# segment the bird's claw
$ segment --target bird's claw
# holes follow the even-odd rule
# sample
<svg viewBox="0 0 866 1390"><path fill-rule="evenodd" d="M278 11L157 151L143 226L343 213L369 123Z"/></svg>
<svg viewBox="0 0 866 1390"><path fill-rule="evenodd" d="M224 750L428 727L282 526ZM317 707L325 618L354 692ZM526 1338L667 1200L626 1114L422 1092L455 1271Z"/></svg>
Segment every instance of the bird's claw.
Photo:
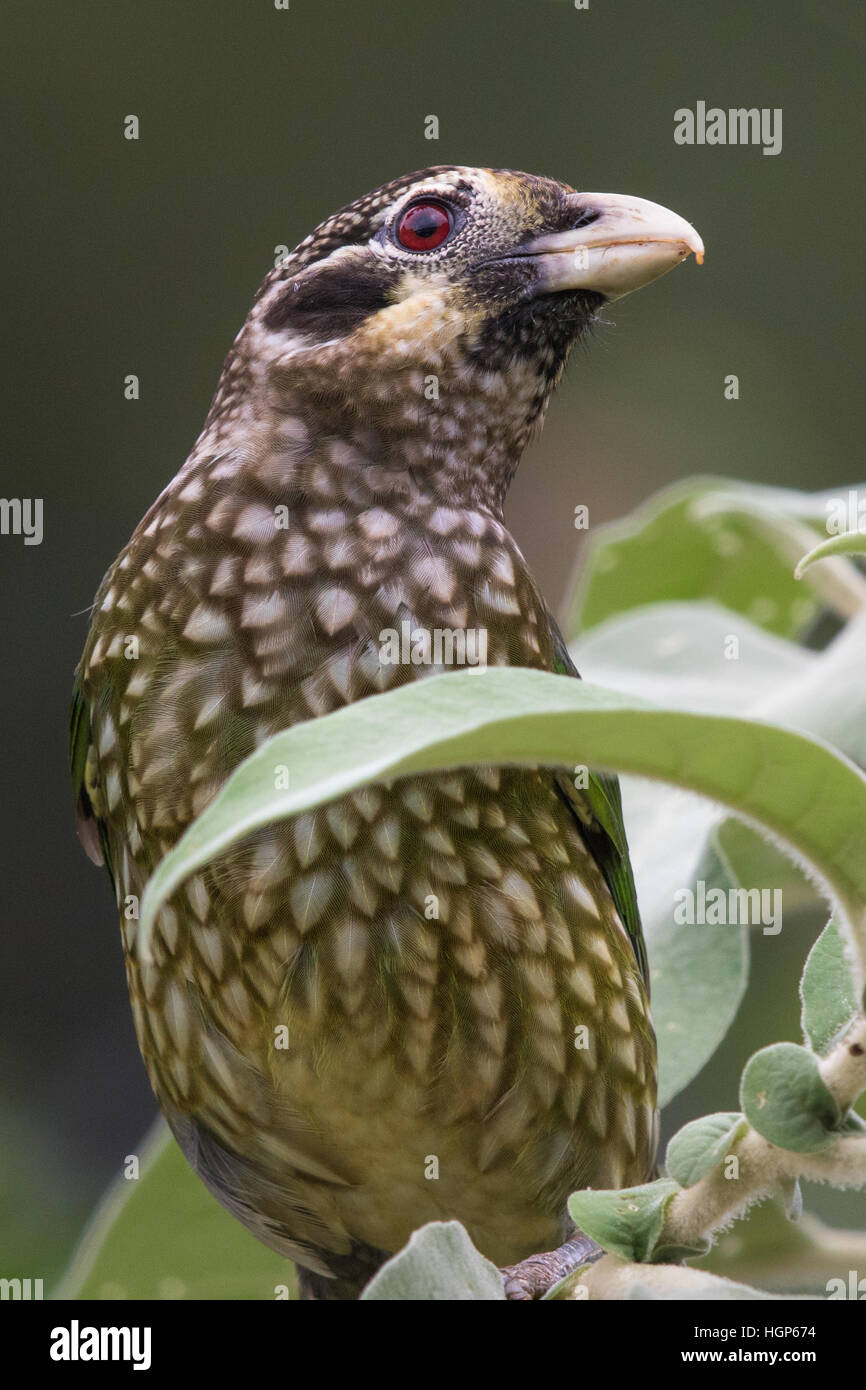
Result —
<svg viewBox="0 0 866 1390"><path fill-rule="evenodd" d="M557 1283L567 1275L582 1265L593 1263L603 1255L604 1250L588 1237L579 1233L555 1250L530 1256L514 1265L502 1268L506 1300L512 1301L527 1301L540 1300Z"/></svg>

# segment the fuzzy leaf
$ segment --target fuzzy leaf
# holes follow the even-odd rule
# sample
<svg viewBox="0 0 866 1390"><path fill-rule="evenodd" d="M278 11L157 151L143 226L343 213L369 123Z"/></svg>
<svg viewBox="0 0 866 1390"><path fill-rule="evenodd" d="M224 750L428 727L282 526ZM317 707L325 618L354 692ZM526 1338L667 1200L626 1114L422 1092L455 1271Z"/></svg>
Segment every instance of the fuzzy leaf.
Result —
<svg viewBox="0 0 866 1390"><path fill-rule="evenodd" d="M664 1105L698 1073L732 1023L745 988L750 942L747 927L699 928L677 925L673 913L674 890L704 881L707 890L761 885L780 892L786 921L800 906L816 904L814 881L777 846L748 825L684 794L627 778L623 782L623 805L652 973L653 1007L659 1042L659 1096ZM809 652L765 633L740 616L709 603L647 605L595 627L571 648L577 665L589 679L634 695L651 692L658 701L706 712L759 715L826 739L860 764L866 764L866 684L861 677L866 646L866 613L858 615L821 653ZM736 637L738 660L725 660L726 643Z"/></svg>
<svg viewBox="0 0 866 1390"><path fill-rule="evenodd" d="M815 865L859 930L866 896L866 778L829 748L790 730L762 723L662 709L569 678L531 670L494 668L438 675L368 699L275 735L238 767L209 806L155 870L142 901L138 951L146 959L151 931L161 908L186 878L252 831L331 800L365 783L477 763L540 764L550 766L585 764L667 780L707 795L769 828ZM275 788L274 765L289 766L291 786Z"/></svg>
<svg viewBox="0 0 866 1390"><path fill-rule="evenodd" d="M606 1250L628 1261L643 1262L652 1260L663 1227L666 1209L671 1199L680 1189L676 1181L660 1180L655 1182L628 1189L616 1190L583 1190L570 1195L568 1206L570 1215L582 1231Z"/></svg>
<svg viewBox="0 0 866 1390"><path fill-rule="evenodd" d="M693 1185L725 1158L747 1127L745 1117L739 1112L718 1112L688 1123L673 1136L668 1145L665 1162L671 1178L685 1188Z"/></svg>
<svg viewBox="0 0 866 1390"><path fill-rule="evenodd" d="M803 524L823 524L827 513L823 495L731 483L721 478L698 477L660 491L629 517L593 530L581 579L570 606L566 635L583 632L617 614L651 603L678 600L713 599L735 613L743 614L770 631L796 640L817 611L816 601L794 579L791 568L804 547L798 542ZM768 510L780 519L796 519L791 546L783 552L778 537L756 531L753 518L765 516ZM730 511L707 510L709 498L723 499Z"/></svg>
<svg viewBox="0 0 866 1390"><path fill-rule="evenodd" d="M808 568L816 562L834 556L866 553L866 535L858 531L853 531L831 536L806 553L795 568L795 578L801 578Z"/></svg>
<svg viewBox="0 0 866 1390"><path fill-rule="evenodd" d="M476 1249L463 1226L458 1221L430 1223L413 1233L407 1245L382 1267L361 1294L361 1300L464 1301L505 1301L503 1277L499 1270Z"/></svg>
<svg viewBox="0 0 866 1390"><path fill-rule="evenodd" d="M807 956L800 987L802 1006L801 1020L804 1035L811 1048L820 1055L826 1052L858 1011L857 991L841 928L835 917L831 919Z"/></svg>
<svg viewBox="0 0 866 1390"><path fill-rule="evenodd" d="M832 1130L839 1126L840 1116L837 1103L820 1076L817 1059L808 1050L791 1043L779 1043L759 1051L748 1062L743 1072L740 1097L743 1111L753 1128L772 1144L792 1152L813 1153L828 1147L833 1141Z"/></svg>

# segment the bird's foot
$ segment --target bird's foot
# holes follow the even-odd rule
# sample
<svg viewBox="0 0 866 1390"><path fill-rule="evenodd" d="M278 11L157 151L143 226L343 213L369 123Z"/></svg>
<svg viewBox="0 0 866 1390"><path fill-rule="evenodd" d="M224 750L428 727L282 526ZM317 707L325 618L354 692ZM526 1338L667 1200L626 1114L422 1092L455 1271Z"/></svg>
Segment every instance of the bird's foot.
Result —
<svg viewBox="0 0 866 1390"><path fill-rule="evenodd" d="M551 1288L568 1274L583 1265L593 1263L603 1255L604 1250L588 1237L579 1232L560 1247L552 1251L535 1254L514 1265L502 1268L501 1272L504 1276L506 1299L523 1301L540 1300Z"/></svg>

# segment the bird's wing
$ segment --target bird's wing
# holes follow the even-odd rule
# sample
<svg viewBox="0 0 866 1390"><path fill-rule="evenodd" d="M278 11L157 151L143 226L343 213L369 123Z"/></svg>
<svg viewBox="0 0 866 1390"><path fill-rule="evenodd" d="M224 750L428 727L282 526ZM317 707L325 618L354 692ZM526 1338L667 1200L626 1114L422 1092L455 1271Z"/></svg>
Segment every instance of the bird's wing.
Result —
<svg viewBox="0 0 866 1390"><path fill-rule="evenodd" d="M619 782L614 775L589 773L587 788L577 790L571 777L563 773L556 773L556 783L559 794L569 805L580 821L582 832L607 883L617 909L631 941L646 986L649 991L649 975L646 949L624 823ZM580 679L561 632L551 615L550 623L554 646L554 669L556 673Z"/></svg>
<svg viewBox="0 0 866 1390"><path fill-rule="evenodd" d="M114 885L114 877L109 857L105 826L99 815L95 757L91 738L89 705L83 693L80 672L75 671L70 719L69 758L76 808L77 833L89 857L97 865L104 864Z"/></svg>

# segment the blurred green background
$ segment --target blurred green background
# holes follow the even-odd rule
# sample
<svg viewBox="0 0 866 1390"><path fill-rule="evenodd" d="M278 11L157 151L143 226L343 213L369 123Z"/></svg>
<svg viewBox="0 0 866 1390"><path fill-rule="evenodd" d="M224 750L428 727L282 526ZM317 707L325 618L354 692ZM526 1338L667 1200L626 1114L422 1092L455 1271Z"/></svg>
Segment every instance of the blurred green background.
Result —
<svg viewBox="0 0 866 1390"><path fill-rule="evenodd" d="M4 627L4 869L0 972L0 1272L50 1278L62 1265L83 1218L155 1112L134 1041L110 890L75 842L64 757L69 686L97 582L151 501L182 463L202 424L224 355L279 244L293 245L335 208L398 174L436 162L508 166L556 176L587 189L638 194L666 204L696 223L708 257L608 311L592 342L576 354L541 441L527 453L507 510L512 528L552 601L562 598L580 548L572 510L588 503L592 525L622 514L662 484L700 471L816 489L856 481L861 474L864 185L860 176L864 10L852 0L726 0L594 0L581 12L568 0L439 0L429 6L391 0L291 0L287 12L266 1L92 0L85 6L6 2L3 12L5 164L4 496L44 498L45 538L39 547L0 537ZM793 927L781 945L759 937L753 991L723 1054L677 1103L675 1120L735 1105L738 1070L755 1045L796 1035L796 980L811 932ZM677 147L673 111L697 103L783 109L783 152L766 158L759 147ZM820 1210L853 1221L853 1199L827 1198ZM141 400L124 400L125 374L140 376ZM140 140L123 139L124 116L139 115ZM724 400L724 376L739 375L740 400ZM424 140L426 115L439 116L440 140Z"/></svg>

